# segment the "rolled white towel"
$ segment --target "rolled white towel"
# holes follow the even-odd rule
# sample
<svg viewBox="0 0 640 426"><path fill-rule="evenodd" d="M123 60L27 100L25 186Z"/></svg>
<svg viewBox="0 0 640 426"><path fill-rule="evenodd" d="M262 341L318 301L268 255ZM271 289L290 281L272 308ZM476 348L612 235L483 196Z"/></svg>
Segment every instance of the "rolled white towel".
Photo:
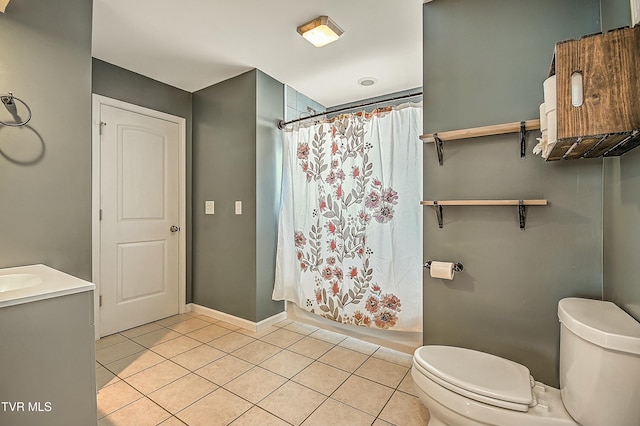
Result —
<svg viewBox="0 0 640 426"><path fill-rule="evenodd" d="M542 103L539 108L540 116L540 123L541 137L537 138L538 144L534 146L533 150L533 154L537 155L542 154L546 151L546 147L548 143L548 131L546 105L545 103Z"/></svg>
<svg viewBox="0 0 640 426"><path fill-rule="evenodd" d="M540 127L541 132L544 133L547 131L548 127L547 116L546 105L547 104L543 103L539 106Z"/></svg>
<svg viewBox="0 0 640 426"><path fill-rule="evenodd" d="M556 77L555 75L546 79L543 84L544 96L544 101L546 108L547 113L552 110L555 110L557 106L556 85Z"/></svg>

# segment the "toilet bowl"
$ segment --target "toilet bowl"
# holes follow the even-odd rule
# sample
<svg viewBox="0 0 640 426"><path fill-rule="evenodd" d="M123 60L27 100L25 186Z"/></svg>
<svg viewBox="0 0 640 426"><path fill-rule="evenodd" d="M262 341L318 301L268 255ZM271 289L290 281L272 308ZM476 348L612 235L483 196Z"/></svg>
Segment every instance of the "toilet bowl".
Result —
<svg viewBox="0 0 640 426"><path fill-rule="evenodd" d="M413 356L412 375L418 396L430 413L429 426L477 426L481 425L504 426L636 426L640 425L640 405L636 401L640 391L640 324L613 303L579 298L569 298L559 301L558 312L561 325L560 354L560 390L534 380L525 366L494 355L458 347L431 345L418 348Z"/></svg>
<svg viewBox="0 0 640 426"><path fill-rule="evenodd" d="M431 416L430 426L476 426L480 425L511 426L578 426L563 406L559 390L536 381L531 377L527 368L514 362L488 354L458 347L436 346L425 346L417 350L414 355L412 371L412 377L419 397L428 408Z"/></svg>

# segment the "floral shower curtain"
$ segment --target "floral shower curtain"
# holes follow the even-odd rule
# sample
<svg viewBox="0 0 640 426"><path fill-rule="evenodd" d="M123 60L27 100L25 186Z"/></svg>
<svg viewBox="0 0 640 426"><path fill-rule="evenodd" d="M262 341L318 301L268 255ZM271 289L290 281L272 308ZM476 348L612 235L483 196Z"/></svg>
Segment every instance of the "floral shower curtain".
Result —
<svg viewBox="0 0 640 426"><path fill-rule="evenodd" d="M422 143L419 138L422 122L422 105L408 104L403 106L363 113L343 115L330 121L284 129L283 175L274 300L288 300L302 308L328 319L342 323L375 328L408 331L422 330L422 211L419 201L422 196Z"/></svg>

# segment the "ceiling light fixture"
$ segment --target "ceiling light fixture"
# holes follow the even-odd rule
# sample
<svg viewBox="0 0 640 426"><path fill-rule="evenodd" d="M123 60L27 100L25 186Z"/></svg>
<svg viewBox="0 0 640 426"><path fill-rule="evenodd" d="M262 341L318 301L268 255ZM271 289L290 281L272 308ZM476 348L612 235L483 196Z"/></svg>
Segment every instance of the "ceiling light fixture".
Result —
<svg viewBox="0 0 640 426"><path fill-rule="evenodd" d="M377 79L373 77L363 77L358 80L358 84L365 87L374 85L377 81Z"/></svg>
<svg viewBox="0 0 640 426"><path fill-rule="evenodd" d="M320 16L302 25L297 28L298 33L302 35L305 39L317 47L321 47L337 40L344 32L340 27L327 16Z"/></svg>

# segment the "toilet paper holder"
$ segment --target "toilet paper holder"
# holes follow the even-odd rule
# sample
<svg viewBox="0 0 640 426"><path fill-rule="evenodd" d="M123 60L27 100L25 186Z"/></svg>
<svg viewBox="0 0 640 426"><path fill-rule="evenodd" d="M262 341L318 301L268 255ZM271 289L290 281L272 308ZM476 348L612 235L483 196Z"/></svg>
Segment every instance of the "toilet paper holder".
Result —
<svg viewBox="0 0 640 426"><path fill-rule="evenodd" d="M464 268L463 264L459 263L454 263L454 268L452 269L456 272L460 272L464 270ZM423 266L425 268L430 269L432 261L430 259L428 262L427 260Z"/></svg>

